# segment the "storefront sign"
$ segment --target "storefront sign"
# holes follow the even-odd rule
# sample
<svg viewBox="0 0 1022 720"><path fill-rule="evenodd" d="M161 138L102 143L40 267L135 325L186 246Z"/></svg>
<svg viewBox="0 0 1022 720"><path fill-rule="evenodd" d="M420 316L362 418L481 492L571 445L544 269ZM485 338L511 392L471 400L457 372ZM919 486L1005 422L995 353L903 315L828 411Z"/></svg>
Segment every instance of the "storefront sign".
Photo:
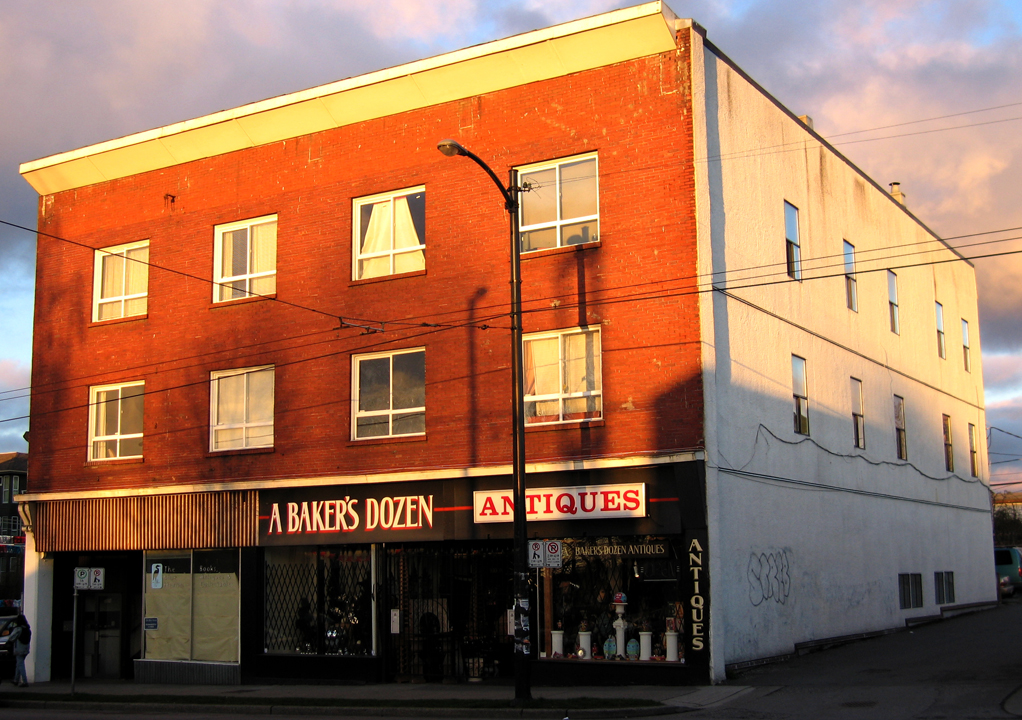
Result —
<svg viewBox="0 0 1022 720"><path fill-rule="evenodd" d="M578 557L593 557L616 556L641 557L665 557L669 555L669 548L665 541L660 540L642 543L610 544L588 544L579 540L574 546L574 554Z"/></svg>
<svg viewBox="0 0 1022 720"><path fill-rule="evenodd" d="M646 517L646 496L644 483L608 485L540 488L528 490L526 494L526 516L528 521L585 520ZM514 515L514 499L512 490L478 491L473 493L473 515L475 523L497 523L512 522Z"/></svg>
<svg viewBox="0 0 1022 720"><path fill-rule="evenodd" d="M260 493L260 543L267 545L316 543L347 542L376 542L421 539L441 539L443 535L440 519L435 513L441 511L442 489L435 482L413 484L302 489L295 491L282 490Z"/></svg>

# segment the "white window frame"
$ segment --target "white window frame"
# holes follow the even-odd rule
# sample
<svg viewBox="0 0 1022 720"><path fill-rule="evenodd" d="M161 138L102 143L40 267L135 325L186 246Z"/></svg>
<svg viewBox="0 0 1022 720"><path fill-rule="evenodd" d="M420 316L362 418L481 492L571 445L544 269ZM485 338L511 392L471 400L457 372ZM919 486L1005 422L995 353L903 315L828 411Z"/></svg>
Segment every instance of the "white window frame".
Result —
<svg viewBox="0 0 1022 720"><path fill-rule="evenodd" d="M904 397L894 394L894 412L896 443L896 455L898 459L908 461L907 440L907 412Z"/></svg>
<svg viewBox="0 0 1022 720"><path fill-rule="evenodd" d="M144 432L134 433L118 433L110 435L96 435L95 431L98 411L100 403L97 399L99 393L114 390L122 391L128 388L137 387L142 387L143 414L142 418L144 426L145 381L133 381L129 382L90 387L88 430L89 447L88 456L90 461L108 461L143 457L142 453L135 455L120 455L120 445L122 441L144 438ZM97 457L95 453L96 443L101 442L113 442L117 443L118 453L112 457ZM122 399L119 393L117 402L119 406Z"/></svg>
<svg viewBox="0 0 1022 720"><path fill-rule="evenodd" d="M524 401L526 406L525 423L530 426L601 421L604 417L602 378L602 345L601 328L588 326L553 331L527 334L523 338L523 354L528 365L528 344L535 341L553 339L558 339L558 384L561 389L559 393L529 394L528 381L523 389ZM592 390L578 390L567 387L565 364L565 339L572 336L590 334L594 337L594 372L598 380L597 387ZM599 408L598 415L587 418L564 418L569 414L565 408L565 402L581 398L595 398L599 400ZM551 402L558 402L557 420L530 421L528 403Z"/></svg>
<svg viewBox="0 0 1022 720"><path fill-rule="evenodd" d="M946 414L942 414L942 432L945 466L947 472L954 472L954 458L952 428L952 421L950 416Z"/></svg>
<svg viewBox="0 0 1022 720"><path fill-rule="evenodd" d="M2 476L0 479L0 486L2 486L2 503L7 504L10 502L11 494L11 480L9 476Z"/></svg>
<svg viewBox="0 0 1022 720"><path fill-rule="evenodd" d="M865 449L863 396L862 389L862 381L851 376L850 383L852 406L853 432L853 446L859 449Z"/></svg>
<svg viewBox="0 0 1022 720"><path fill-rule="evenodd" d="M416 353L423 353L424 375L423 389L425 398L425 347L414 347L387 352L356 355L352 357L351 370L352 374L351 439L363 441L394 437L408 437L425 435L425 417L426 407L425 400L423 406L395 408L393 397L393 359L398 356ZM364 411L359 410L361 390L359 379L359 370L361 362L389 357L389 392L390 396L387 409L382 410ZM409 433L394 433L394 416L414 414L421 412L424 418L423 430ZM386 434L358 436L358 419L372 417L386 417L388 429Z"/></svg>
<svg viewBox="0 0 1022 720"><path fill-rule="evenodd" d="M395 247L397 224L395 214L395 200L426 192L425 184L413 187L357 198L352 201L352 243L353 255L352 276L353 280L371 279L391 276L425 269L425 227L419 244ZM379 203L388 202L390 211L390 245L387 249L366 253L361 252L362 216L362 207ZM388 259L389 268L387 272L367 276L359 272L360 262L375 259ZM422 268L397 271L397 261L400 256L416 254L422 254Z"/></svg>
<svg viewBox="0 0 1022 720"><path fill-rule="evenodd" d="M843 246L846 297L846 307L854 312L858 312L857 297L857 281L855 269L855 247L848 241L844 239Z"/></svg>
<svg viewBox="0 0 1022 720"><path fill-rule="evenodd" d="M970 463L970 473L972 477L979 477L979 463L978 452L977 433L976 426L970 423L968 426L969 441Z"/></svg>
<svg viewBox="0 0 1022 720"><path fill-rule="evenodd" d="M794 410L793 418L794 422L794 432L799 435L810 436L810 428L808 410L808 375L806 359L793 354L791 358L792 364L792 386Z"/></svg>
<svg viewBox="0 0 1022 720"><path fill-rule="evenodd" d="M148 251L145 262L127 258L128 252L142 248L149 249L150 241L147 239L140 241L94 250L94 279L92 313L92 322L105 322L130 317L137 317L147 314L148 306L147 300L148 294ZM123 258L126 270L127 263L144 263L146 280L144 292L130 293L126 292L127 272L122 273L120 294L102 298L104 259L111 256L119 256ZM120 314L114 317L100 318L100 307L115 304L120 304ZM145 307L142 311L128 314L126 310L129 301L140 300L146 300Z"/></svg>
<svg viewBox="0 0 1022 720"><path fill-rule="evenodd" d="M248 229L247 259L246 266L251 271L252 227L278 222L278 214L272 214L214 226L213 303L232 302L249 298L275 294L277 265L276 258L278 226L275 232L273 269L260 272L248 272L237 275L223 275L223 252L224 234L241 229ZM262 278L273 278L273 288L265 293L255 292L252 288L253 281ZM244 281L243 297L223 297L224 293L232 290L232 283Z"/></svg>
<svg viewBox="0 0 1022 720"><path fill-rule="evenodd" d="M887 271L889 304L889 311L890 329L893 334L900 335L900 316L898 294L897 274L889 270Z"/></svg>
<svg viewBox="0 0 1022 720"><path fill-rule="evenodd" d="M217 371L211 371L210 376L210 429L209 446L210 452L226 452L256 448L272 448L274 445L275 397L275 365L268 365ZM274 408L270 421L244 421L240 423L223 423L219 421L217 410L219 404L220 380L229 377L245 375L244 405L245 409L244 414L248 419L250 402L249 381L252 374L269 371L273 380L271 404ZM217 447L217 432L224 430L239 430L243 431L241 446ZM267 428L271 430L268 442L258 442L254 440L250 443L248 430L255 428Z"/></svg>
<svg viewBox="0 0 1022 720"><path fill-rule="evenodd" d="M563 247L600 242L600 203L599 162L597 153L585 153L555 160L534 163L516 168L520 185L528 181L521 179L523 175L553 169L555 176L555 196L556 220L525 224L524 212L529 191L525 189L519 196L519 247L524 254ZM562 167L589 160L595 161L596 213L569 217L562 217L561 197ZM556 246L526 250L523 245L526 233L553 228L556 235ZM562 231L567 226L587 222L596 222L596 233L580 243L565 243Z"/></svg>
<svg viewBox="0 0 1022 720"><path fill-rule="evenodd" d="M801 256L801 248L799 222L799 208L785 200L784 205L785 258L786 270L789 277L797 281L802 281ZM789 224L789 207L793 211L794 225Z"/></svg>
<svg viewBox="0 0 1022 720"><path fill-rule="evenodd" d="M963 357L964 368L966 372L971 373L971 347L969 335L969 322L963 318L961 319L962 327Z"/></svg>
<svg viewBox="0 0 1022 720"><path fill-rule="evenodd" d="M936 329L937 335L937 342L938 356L942 359L946 359L946 343L944 327L943 305L939 302L935 302Z"/></svg>

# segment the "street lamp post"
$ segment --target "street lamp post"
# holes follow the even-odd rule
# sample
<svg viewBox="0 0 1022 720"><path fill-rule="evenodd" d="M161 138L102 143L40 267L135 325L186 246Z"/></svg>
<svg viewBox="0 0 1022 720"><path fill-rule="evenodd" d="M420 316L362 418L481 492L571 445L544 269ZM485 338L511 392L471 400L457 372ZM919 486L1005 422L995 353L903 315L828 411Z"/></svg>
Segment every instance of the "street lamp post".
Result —
<svg viewBox="0 0 1022 720"><path fill-rule="evenodd" d="M438 143L438 150L446 156L465 156L472 160L486 172L502 194L509 217L511 276L512 409L512 430L513 452L512 474L514 489L514 541L515 695L515 705L521 705L531 699L531 690L529 658L531 648L530 639L528 569L526 518L526 496L524 418L524 377L521 298L520 252L518 233L518 215L520 192L515 169L509 170L508 186L504 186L491 168L477 156L454 140L446 139Z"/></svg>

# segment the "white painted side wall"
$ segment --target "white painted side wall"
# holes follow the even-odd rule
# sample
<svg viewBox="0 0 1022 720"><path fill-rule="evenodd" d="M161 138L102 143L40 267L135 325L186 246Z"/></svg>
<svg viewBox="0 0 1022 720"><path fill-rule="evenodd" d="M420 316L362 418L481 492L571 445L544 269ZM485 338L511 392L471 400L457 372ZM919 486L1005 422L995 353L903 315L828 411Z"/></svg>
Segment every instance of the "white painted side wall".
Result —
<svg viewBox="0 0 1022 720"><path fill-rule="evenodd" d="M957 605L995 600L976 285L973 268L955 257L909 214L791 117L695 34L693 38L699 273L717 272L715 284L735 296L709 292L701 300L712 593L711 637L715 675L721 676L723 665L792 652L795 643L901 626L907 618L936 614L934 572L953 571ZM786 282L783 205L786 200L799 208L803 282ZM807 360L810 437L794 433L791 354ZM846 308L842 252L844 239L856 246L858 313ZM866 448L853 447L850 377L863 381ZM906 610L899 608L898 574L921 573L924 607ZM908 463L895 458L894 394L906 398ZM886 268L897 269L901 335L890 332ZM945 470L941 415L952 417L955 472ZM976 425L981 478L971 477L967 425ZM937 356L935 304L943 303L947 359ZM964 372L960 319L970 322L972 372Z"/></svg>
<svg viewBox="0 0 1022 720"><path fill-rule="evenodd" d="M43 554L35 551L34 535L27 531L26 538L24 573L24 592L23 603L24 613L32 630L32 640L30 644L30 653L26 659L26 671L30 683L49 682L51 675L53 565L53 559L44 559Z"/></svg>

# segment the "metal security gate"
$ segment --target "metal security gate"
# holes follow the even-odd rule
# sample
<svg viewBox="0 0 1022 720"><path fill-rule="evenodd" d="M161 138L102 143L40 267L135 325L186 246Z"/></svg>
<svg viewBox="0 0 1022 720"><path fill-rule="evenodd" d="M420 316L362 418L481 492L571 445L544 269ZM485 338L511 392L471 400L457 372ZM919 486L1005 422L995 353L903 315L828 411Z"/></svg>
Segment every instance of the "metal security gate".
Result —
<svg viewBox="0 0 1022 720"><path fill-rule="evenodd" d="M507 614L512 602L513 555L510 541L488 541L484 543L439 543L428 545L390 545L386 546L385 573L386 602L392 618L389 637L388 674L397 680L418 676L434 682L465 677L481 679L511 672L513 639L508 633Z"/></svg>

